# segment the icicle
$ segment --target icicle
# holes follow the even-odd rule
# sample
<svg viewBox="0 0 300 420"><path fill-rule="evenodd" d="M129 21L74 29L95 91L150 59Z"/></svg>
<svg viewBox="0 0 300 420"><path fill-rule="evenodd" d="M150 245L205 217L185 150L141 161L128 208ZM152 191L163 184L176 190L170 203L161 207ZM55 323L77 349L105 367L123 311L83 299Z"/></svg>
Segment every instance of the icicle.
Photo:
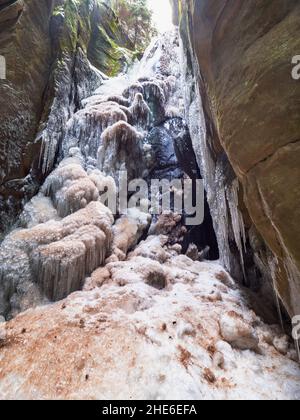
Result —
<svg viewBox="0 0 300 420"><path fill-rule="evenodd" d="M298 340L296 338L295 342L295 345L297 353L299 363L300 365L300 349L299 340L300 342L299 338Z"/></svg>
<svg viewBox="0 0 300 420"><path fill-rule="evenodd" d="M279 296L274 283L273 282L273 286L275 297L276 303L278 315L279 317L281 327L283 332L285 332L281 308Z"/></svg>
<svg viewBox="0 0 300 420"><path fill-rule="evenodd" d="M280 323L281 326L284 333L284 326L282 314L281 309L279 294L277 290L276 283L276 273L277 269L276 269L278 262L276 258L272 256L269 256L268 260L268 264L270 268L272 281L273 290L274 292L277 310Z"/></svg>
<svg viewBox="0 0 300 420"><path fill-rule="evenodd" d="M231 216L231 220L234 234L235 241L240 254L240 259L243 273L245 281L247 281L247 278L245 270L244 257L244 251L246 248L246 237L244 224L242 215L238 208L239 204L239 199L238 195L239 189L239 183L238 179L235 179L230 187L227 188L227 198L229 206Z"/></svg>
<svg viewBox="0 0 300 420"><path fill-rule="evenodd" d="M144 165L143 164L143 147L142 143L143 135L137 131L134 127L125 122L118 122L105 130L101 137L101 147L99 148L98 155L99 168L106 174L116 177L119 170L126 169L128 173L128 178L131 180L142 175Z"/></svg>
<svg viewBox="0 0 300 420"><path fill-rule="evenodd" d="M224 265L230 272L231 268L230 251L229 240L229 231L228 233L229 222L225 188L224 183L223 174L221 168L217 165L215 172L215 177L214 181L215 185L215 191L216 193L214 197L211 197L211 203L212 214L215 221L217 221L216 227L216 231L220 250L221 261ZM209 191L212 191L211 185Z"/></svg>
<svg viewBox="0 0 300 420"><path fill-rule="evenodd" d="M144 129L145 129L149 128L152 114L150 109L146 102L145 102L142 94L138 93L139 94L136 94L133 102L131 107L129 109L131 116L132 124L139 128Z"/></svg>

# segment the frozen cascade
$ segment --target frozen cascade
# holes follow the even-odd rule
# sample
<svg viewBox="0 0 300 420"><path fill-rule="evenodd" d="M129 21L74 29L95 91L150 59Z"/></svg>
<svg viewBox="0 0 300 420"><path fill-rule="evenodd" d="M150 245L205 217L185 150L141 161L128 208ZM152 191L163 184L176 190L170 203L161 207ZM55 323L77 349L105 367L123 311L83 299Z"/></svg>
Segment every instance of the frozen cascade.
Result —
<svg viewBox="0 0 300 420"><path fill-rule="evenodd" d="M84 70L87 80L77 77L76 86L70 78L69 67L59 68L60 76L67 81L64 94L57 96L51 106L50 115L46 126L41 128L43 173L49 173L38 194L26 205L18 223L19 227L6 237L0 248L1 268L0 314L8 317L46 300L58 300L81 288L86 276L105 263L106 259L124 259L131 248L135 246L151 222L148 215L139 212L129 214L115 223L114 217L102 204L102 194L106 187L116 192L118 171L127 170L129 180L149 174L160 167L160 162L156 160L153 147L148 141L148 135L154 128L172 143L172 126L180 151L180 138L186 137L186 128L182 122L184 103L180 89L179 42L173 32L153 41L140 64L135 64L128 73L109 80L81 58L79 50L74 65L75 71ZM163 165L163 174L172 173L183 178L183 172L179 169L173 146L171 152L173 159ZM155 150L160 147L167 147L158 143ZM113 240L113 236L119 236L119 241Z"/></svg>

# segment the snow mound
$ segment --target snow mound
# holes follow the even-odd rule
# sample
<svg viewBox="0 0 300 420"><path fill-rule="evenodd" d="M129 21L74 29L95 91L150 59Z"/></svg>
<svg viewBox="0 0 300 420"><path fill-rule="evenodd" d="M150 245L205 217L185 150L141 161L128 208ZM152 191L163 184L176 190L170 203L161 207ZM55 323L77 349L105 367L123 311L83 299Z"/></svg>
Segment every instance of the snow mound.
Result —
<svg viewBox="0 0 300 420"><path fill-rule="evenodd" d="M217 400L240 399L277 399L300 400L300 371L297 363L291 360L294 356L292 342L288 342L289 356L284 356L274 347L273 342L278 344L281 336L279 327L266 325L247 306L239 290L231 287L231 279L219 264L192 261L164 244L164 237L151 237L147 241L148 254L156 255L153 249L161 247L165 253L165 261L161 264L159 253L156 259L142 256L145 251L145 242L131 254L127 261L111 263L93 273L86 283L85 291L74 293L62 302L30 310L11 321L1 325L0 338L0 398L45 399L142 399L148 400L181 399ZM229 277L228 286L221 279Z"/></svg>

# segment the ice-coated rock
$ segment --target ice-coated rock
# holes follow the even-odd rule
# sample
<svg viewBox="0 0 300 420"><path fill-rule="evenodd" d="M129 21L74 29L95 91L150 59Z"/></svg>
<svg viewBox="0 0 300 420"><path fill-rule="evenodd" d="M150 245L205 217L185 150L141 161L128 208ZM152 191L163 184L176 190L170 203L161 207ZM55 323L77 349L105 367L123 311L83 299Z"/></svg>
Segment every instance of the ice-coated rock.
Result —
<svg viewBox="0 0 300 420"><path fill-rule="evenodd" d="M82 209L61 220L51 220L45 223L34 226L30 228L13 231L2 244L0 250L0 256L2 263L0 270L1 289L0 298L0 310L2 315L12 315L19 311L43 302L43 296L55 301L63 298L73 291L80 289L86 276L104 263L111 250L112 238L112 226L114 219L109 209L99 202L92 202ZM37 290L35 283L40 286Z"/></svg>

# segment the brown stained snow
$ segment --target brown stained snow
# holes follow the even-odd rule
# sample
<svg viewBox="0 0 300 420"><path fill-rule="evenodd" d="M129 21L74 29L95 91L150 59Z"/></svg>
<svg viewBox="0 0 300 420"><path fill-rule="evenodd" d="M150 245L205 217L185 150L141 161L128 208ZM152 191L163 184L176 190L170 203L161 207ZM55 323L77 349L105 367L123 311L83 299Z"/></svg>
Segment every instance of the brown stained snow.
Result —
<svg viewBox="0 0 300 420"><path fill-rule="evenodd" d="M207 399L238 399L242 398L273 399L300 399L300 372L297 364L276 350L273 344L274 339L278 348L282 349L280 330L274 326L268 327L247 306L238 290L233 290L217 278L223 270L217 263L195 262L184 256L180 256L159 237L160 244L151 237L133 251L126 261L113 262L98 270L86 282L86 290L72 294L62 302L30 310L11 321L1 325L2 346L0 350L0 398L101 399L182 399L186 398ZM235 323L240 323L258 338L258 350L252 351L252 341L243 341L245 350L233 348L222 334L220 326L225 317L231 335L245 334ZM148 284L149 277L157 275L157 269L169 280L165 288L155 288ZM203 297L217 291L221 292L222 300L216 303ZM146 243L150 257L141 256ZM160 263L160 255L163 250L167 259ZM153 251L152 245L157 251L157 259ZM292 351L292 342L287 345Z"/></svg>

